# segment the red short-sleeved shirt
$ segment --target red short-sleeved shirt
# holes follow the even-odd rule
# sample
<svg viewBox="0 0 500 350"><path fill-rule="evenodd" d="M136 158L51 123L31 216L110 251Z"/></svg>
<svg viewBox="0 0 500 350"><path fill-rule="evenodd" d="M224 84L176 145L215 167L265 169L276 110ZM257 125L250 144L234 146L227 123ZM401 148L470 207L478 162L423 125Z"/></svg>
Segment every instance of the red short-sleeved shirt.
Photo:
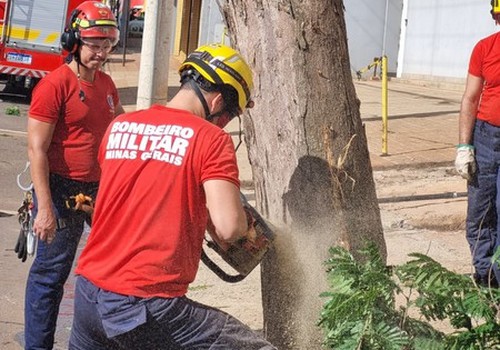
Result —
<svg viewBox="0 0 500 350"><path fill-rule="evenodd" d="M115 116L115 107L119 102L117 90L111 78L106 74L100 71L96 72L94 82L79 81L68 65L63 65L42 79L34 89L28 117L56 125L48 151L49 167L52 172L71 179L88 182L98 181L100 176L100 170L97 160L98 147L106 129ZM80 99L80 91L83 91L84 99Z"/></svg>
<svg viewBox="0 0 500 350"><path fill-rule="evenodd" d="M122 115L112 122L103 140L99 154L102 171L99 194L96 205L91 234L78 263L76 273L81 274L101 288L120 294L148 297L154 296L175 297L184 295L197 272L207 218L206 202L203 187L204 181L211 179L222 179L233 183L239 187L237 162L232 141L229 135L214 125L185 111L155 105L149 109Z"/></svg>
<svg viewBox="0 0 500 350"><path fill-rule="evenodd" d="M469 66L469 73L474 76L484 78L484 83L480 103L478 109L477 118L493 125L500 126L500 33L496 33L479 41L474 48L471 55Z"/></svg>

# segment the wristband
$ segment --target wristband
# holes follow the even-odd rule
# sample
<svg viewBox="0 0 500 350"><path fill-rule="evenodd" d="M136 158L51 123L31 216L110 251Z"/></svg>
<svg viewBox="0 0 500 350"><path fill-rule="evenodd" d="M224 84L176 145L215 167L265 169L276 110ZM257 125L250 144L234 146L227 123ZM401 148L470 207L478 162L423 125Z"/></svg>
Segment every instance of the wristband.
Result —
<svg viewBox="0 0 500 350"><path fill-rule="evenodd" d="M455 147L458 149L458 148L467 149L474 149L475 147L473 145L469 144L461 144L463 143L459 144Z"/></svg>

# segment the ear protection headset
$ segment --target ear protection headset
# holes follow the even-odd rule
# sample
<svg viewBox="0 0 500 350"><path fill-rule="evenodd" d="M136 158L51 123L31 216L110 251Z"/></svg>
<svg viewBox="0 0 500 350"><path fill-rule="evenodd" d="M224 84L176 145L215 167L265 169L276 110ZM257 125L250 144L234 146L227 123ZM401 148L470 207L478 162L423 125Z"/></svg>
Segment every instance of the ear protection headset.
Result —
<svg viewBox="0 0 500 350"><path fill-rule="evenodd" d="M78 29L74 26L75 20L76 22L77 17L81 11L75 8L71 14L69 22L61 36L61 45L63 49L73 54L77 51L78 47L80 44L80 37Z"/></svg>

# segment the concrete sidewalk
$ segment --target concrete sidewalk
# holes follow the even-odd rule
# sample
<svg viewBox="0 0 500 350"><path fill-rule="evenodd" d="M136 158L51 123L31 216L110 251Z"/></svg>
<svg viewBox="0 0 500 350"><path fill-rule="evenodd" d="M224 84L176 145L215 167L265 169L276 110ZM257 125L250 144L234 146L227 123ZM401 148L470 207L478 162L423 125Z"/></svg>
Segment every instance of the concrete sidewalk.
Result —
<svg viewBox="0 0 500 350"><path fill-rule="evenodd" d="M382 155L382 94L380 81L354 81L358 97L361 102L361 114L362 120L365 125L372 165L375 170L393 167L421 167L433 165L451 165L455 157L455 146L458 140L458 117L463 89L460 85L447 90L430 86L419 86L393 80L388 82L388 151L386 156Z"/></svg>

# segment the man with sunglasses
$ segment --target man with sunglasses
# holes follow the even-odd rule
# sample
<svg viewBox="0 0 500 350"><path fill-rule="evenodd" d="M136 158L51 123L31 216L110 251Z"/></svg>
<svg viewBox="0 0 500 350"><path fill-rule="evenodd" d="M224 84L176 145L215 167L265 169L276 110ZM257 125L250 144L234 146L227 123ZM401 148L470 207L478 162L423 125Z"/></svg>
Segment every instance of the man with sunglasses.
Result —
<svg viewBox="0 0 500 350"><path fill-rule="evenodd" d="M99 193L95 209L92 232L78 262L75 292L75 310L69 349L103 349L276 349L272 345L233 317L219 310L194 302L186 297L188 286L195 278L200 260L205 229L209 220L214 224L216 240L228 244L248 235L247 217L240 201L237 161L231 137L222 129L231 119L251 107L252 71L238 52L224 45L216 44L203 46L192 52L180 67L181 89L166 106L155 105L148 109L122 115L112 122L105 135L99 153L102 174Z"/></svg>
<svg viewBox="0 0 500 350"><path fill-rule="evenodd" d="M63 294L63 288L72 266L85 222L89 222L89 215L74 205L70 199L80 194L87 198L95 199L100 173L97 155L99 144L110 122L124 111L120 103L117 90L111 78L100 70L109 53L118 40L119 34L115 18L110 9L98 1L86 1L76 8L61 39L61 46L71 54L72 60L52 72L40 81L33 92L28 121L28 154L31 165L31 175L34 187L34 218L33 230L39 239L36 254L28 276L25 301L25 349L52 349L59 307Z"/></svg>

